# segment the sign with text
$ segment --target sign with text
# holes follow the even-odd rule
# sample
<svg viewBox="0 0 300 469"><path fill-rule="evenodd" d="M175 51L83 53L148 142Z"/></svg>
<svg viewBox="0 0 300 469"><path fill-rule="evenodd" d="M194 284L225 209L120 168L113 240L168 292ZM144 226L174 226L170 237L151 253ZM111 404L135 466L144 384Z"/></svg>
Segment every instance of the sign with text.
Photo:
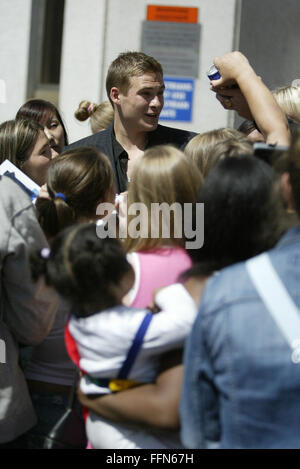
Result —
<svg viewBox="0 0 300 469"><path fill-rule="evenodd" d="M166 120L186 122L191 122L192 120L193 99L194 89L194 80L192 79L172 77L164 77L164 82L166 87L164 95L165 103L162 111L160 115L160 120Z"/></svg>
<svg viewBox="0 0 300 469"><path fill-rule="evenodd" d="M169 6L147 5L147 20L150 21L176 22L191 23L198 23L198 8L192 7L181 7Z"/></svg>
<svg viewBox="0 0 300 469"><path fill-rule="evenodd" d="M142 45L141 50L145 53L156 58L162 65L165 73L170 76L189 77L198 77L198 72L200 37L200 24L153 21L144 21L142 28Z"/></svg>

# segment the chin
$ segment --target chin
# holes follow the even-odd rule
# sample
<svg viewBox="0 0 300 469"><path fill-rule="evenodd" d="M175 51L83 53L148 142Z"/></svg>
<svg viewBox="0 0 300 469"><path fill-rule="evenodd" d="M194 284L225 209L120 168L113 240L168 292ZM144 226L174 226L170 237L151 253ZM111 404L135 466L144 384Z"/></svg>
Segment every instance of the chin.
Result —
<svg viewBox="0 0 300 469"><path fill-rule="evenodd" d="M158 122L151 124L148 123L143 126L146 131L149 132L156 130L157 126L158 126Z"/></svg>

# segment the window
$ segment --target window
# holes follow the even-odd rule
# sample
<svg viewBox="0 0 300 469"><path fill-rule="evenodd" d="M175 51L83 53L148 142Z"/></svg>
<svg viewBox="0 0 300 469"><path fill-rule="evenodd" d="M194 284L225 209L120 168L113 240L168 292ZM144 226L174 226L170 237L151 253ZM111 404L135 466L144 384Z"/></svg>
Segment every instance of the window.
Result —
<svg viewBox="0 0 300 469"><path fill-rule="evenodd" d="M57 104L59 87L63 26L65 0L32 0L30 50L27 95L28 99L33 98L40 98L52 101L55 104Z"/></svg>

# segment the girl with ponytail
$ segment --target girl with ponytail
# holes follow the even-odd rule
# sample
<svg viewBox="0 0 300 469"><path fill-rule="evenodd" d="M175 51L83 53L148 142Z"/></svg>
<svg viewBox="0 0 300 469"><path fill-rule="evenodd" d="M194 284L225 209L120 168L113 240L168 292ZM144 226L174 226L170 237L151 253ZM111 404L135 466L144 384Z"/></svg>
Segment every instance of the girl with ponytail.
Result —
<svg viewBox="0 0 300 469"><path fill-rule="evenodd" d="M38 217L41 225L46 235L50 238L54 236L65 228L76 223L91 221L97 218L96 211L98 204L102 202L108 202L114 205L115 193L115 189L113 181L113 174L111 165L107 157L96 149L89 147L82 147L65 151L53 161L48 173L47 188L47 198L38 197L36 205L38 210Z"/></svg>
<svg viewBox="0 0 300 469"><path fill-rule="evenodd" d="M66 228L72 225L79 225L83 222L89 222L96 232L96 226L92 222L97 219L96 211L97 205L102 202L109 202L114 203L115 193L112 170L109 160L97 150L92 148L77 148L66 151L53 160L49 169L45 198L38 197L36 204L40 223L48 239L52 238ZM41 344L35 347L26 367L25 374L33 403L38 419L38 424L27 434L27 444L29 448L42 448L45 437L64 412L74 378L74 366L67 353L64 341L64 332L70 311L68 304L62 301L53 326L49 334ZM47 283L52 284L54 280L64 286L68 280L62 274L63 270L60 266L49 262L49 251L44 249L32 258L34 278L44 275ZM86 285L84 278L90 278L91 268L87 267L82 273L82 285ZM69 286L63 289L64 294L69 291ZM59 262L63 266L63 258L57 258ZM76 288L76 292L82 292L81 288Z"/></svg>

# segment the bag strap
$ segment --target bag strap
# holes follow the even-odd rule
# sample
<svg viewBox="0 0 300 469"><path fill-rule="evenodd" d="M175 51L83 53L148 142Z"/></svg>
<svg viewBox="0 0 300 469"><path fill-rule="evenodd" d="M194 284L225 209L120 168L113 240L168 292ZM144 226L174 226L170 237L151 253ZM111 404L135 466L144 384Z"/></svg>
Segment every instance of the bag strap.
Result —
<svg viewBox="0 0 300 469"><path fill-rule="evenodd" d="M117 379L126 379L133 365L137 355L142 345L144 337L148 328L153 317L153 314L147 312L136 334L132 344L129 350L126 358L118 374Z"/></svg>
<svg viewBox="0 0 300 469"><path fill-rule="evenodd" d="M288 343L294 351L292 355L292 360L296 363L300 362L299 350L300 342L300 323L299 310L290 296L286 288L279 277L271 262L268 254L263 254L246 262L246 268L251 279L257 291L269 312Z"/></svg>
<svg viewBox="0 0 300 469"><path fill-rule="evenodd" d="M133 365L139 351L142 345L144 337L148 328L153 317L153 314L149 313L146 313L133 340L132 344L129 349L126 357L121 368L118 373L117 378L113 379L107 378L97 378L93 377L88 374L85 374L91 382L97 385L102 387L106 387L113 391L118 391L122 390L127 389L138 384L139 383L126 379ZM118 380L122 380L119 383Z"/></svg>

